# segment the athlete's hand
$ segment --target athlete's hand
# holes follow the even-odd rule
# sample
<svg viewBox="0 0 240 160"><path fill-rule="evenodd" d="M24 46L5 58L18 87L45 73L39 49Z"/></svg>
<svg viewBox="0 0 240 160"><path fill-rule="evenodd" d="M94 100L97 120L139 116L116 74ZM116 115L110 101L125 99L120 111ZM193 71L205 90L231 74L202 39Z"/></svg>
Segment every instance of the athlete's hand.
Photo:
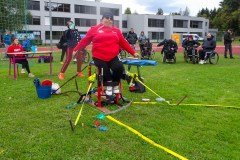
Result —
<svg viewBox="0 0 240 160"><path fill-rule="evenodd" d="M138 57L136 58L141 59L141 57L137 52L136 54L135 52L134 57Z"/></svg>

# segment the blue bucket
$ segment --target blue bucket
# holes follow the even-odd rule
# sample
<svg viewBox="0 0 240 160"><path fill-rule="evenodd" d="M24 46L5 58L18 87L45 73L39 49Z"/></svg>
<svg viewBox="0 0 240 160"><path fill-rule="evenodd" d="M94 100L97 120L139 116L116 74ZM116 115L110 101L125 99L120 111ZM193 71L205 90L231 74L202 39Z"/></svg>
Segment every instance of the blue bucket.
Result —
<svg viewBox="0 0 240 160"><path fill-rule="evenodd" d="M36 88L38 97L44 99L52 97L51 96L51 86L39 86L37 87Z"/></svg>

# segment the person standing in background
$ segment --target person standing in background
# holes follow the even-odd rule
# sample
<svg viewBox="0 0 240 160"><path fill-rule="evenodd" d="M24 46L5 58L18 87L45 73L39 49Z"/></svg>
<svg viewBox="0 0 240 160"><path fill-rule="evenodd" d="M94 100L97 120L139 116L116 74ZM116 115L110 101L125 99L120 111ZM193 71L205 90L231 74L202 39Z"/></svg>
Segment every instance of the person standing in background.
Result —
<svg viewBox="0 0 240 160"><path fill-rule="evenodd" d="M80 36L77 29L75 29L75 25L72 21L68 21L67 25L68 29L66 33L67 42L66 59L63 65L59 74L58 73L58 78L61 80L65 79L64 78L64 74L72 59L73 54L73 50L76 45L77 45L80 40ZM82 59L82 58L81 54L78 54L77 57L77 63L81 63ZM81 72L81 70L77 69L78 77L80 77L84 76Z"/></svg>
<svg viewBox="0 0 240 160"><path fill-rule="evenodd" d="M228 50L229 50L229 54L231 59L233 59L234 58L232 54L232 40L233 42L232 34L232 30L231 29L227 29L229 30L225 33L224 38L224 42L225 48L224 57L227 58L228 58L227 55Z"/></svg>
<svg viewBox="0 0 240 160"><path fill-rule="evenodd" d="M59 42L61 45L62 52L60 60L60 64L64 64L63 61L65 55L67 50L67 39L65 33L67 33L67 31L68 30L64 31L63 35L61 37Z"/></svg>
<svg viewBox="0 0 240 160"><path fill-rule="evenodd" d="M139 41L139 42L140 51L141 55L144 49L144 46L146 42L147 38L144 33L144 31L142 31L141 34L140 34L138 39Z"/></svg>
<svg viewBox="0 0 240 160"><path fill-rule="evenodd" d="M3 38L5 48L4 52L4 56L2 60L6 60L8 58L7 53L8 48L11 43L11 38L10 31L6 31L6 32Z"/></svg>
<svg viewBox="0 0 240 160"><path fill-rule="evenodd" d="M135 50L135 45L137 41L138 40L137 35L138 34L134 33L134 29L132 27L131 29L128 34L127 33L126 39L132 48Z"/></svg>

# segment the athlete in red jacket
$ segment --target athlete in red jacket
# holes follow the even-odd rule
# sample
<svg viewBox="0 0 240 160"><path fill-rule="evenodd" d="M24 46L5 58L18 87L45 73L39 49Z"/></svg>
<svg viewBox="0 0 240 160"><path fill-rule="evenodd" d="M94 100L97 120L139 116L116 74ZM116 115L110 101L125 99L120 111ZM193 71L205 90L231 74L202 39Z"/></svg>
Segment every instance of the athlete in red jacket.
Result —
<svg viewBox="0 0 240 160"><path fill-rule="evenodd" d="M34 76L30 71L29 65L27 60L23 54L19 54L15 56L19 57L23 57L23 59L18 59L14 61L17 63L23 64L22 65L24 69L25 67L28 73L28 77L33 78ZM23 48L22 47L19 43L19 42L17 38L14 38L12 44L8 47L8 51L7 51L8 53L19 52L23 52Z"/></svg>
<svg viewBox="0 0 240 160"><path fill-rule="evenodd" d="M104 83L107 87L106 94L111 96L112 92L112 85L110 84L114 84L113 92L115 93L119 92L118 85L120 81L124 68L122 62L121 62L118 57L120 47L121 48L125 49L126 51L134 56L135 56L139 57L138 53L135 52L124 38L120 30L113 25L113 14L110 12L106 12L108 13L104 13L102 19L102 23L98 25L91 27L91 29L87 32L86 36L82 39L74 49L74 53L72 54L76 54L77 51L81 51L83 49L92 42L92 55L94 63L98 68L103 68L103 73L104 77L103 78L104 82L116 82L114 83ZM110 68L113 72L111 75Z"/></svg>

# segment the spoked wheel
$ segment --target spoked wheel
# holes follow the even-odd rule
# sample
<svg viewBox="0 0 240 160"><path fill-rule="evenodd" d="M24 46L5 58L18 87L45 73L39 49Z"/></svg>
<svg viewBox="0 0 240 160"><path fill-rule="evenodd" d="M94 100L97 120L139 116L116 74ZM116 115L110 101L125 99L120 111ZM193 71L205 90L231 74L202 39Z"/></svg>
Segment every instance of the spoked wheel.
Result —
<svg viewBox="0 0 240 160"><path fill-rule="evenodd" d="M155 53L154 49L151 53L150 58L148 58L153 60L155 57Z"/></svg>
<svg viewBox="0 0 240 160"><path fill-rule="evenodd" d="M212 64L217 64L219 59L219 56L217 52L213 51L209 56L209 63Z"/></svg>
<svg viewBox="0 0 240 160"><path fill-rule="evenodd" d="M187 52L185 49L183 55L184 53L184 61L188 63L189 61L188 57Z"/></svg>
<svg viewBox="0 0 240 160"><path fill-rule="evenodd" d="M173 63L176 63L176 56L174 54L173 59Z"/></svg>
<svg viewBox="0 0 240 160"><path fill-rule="evenodd" d="M125 50L121 50L119 53L120 58L122 59L127 57L127 54Z"/></svg>
<svg viewBox="0 0 240 160"><path fill-rule="evenodd" d="M166 63L166 58L165 53L163 53L162 62L165 63Z"/></svg>
<svg viewBox="0 0 240 160"><path fill-rule="evenodd" d="M83 63L89 63L90 59L90 53L89 52L85 52L87 53L83 55Z"/></svg>

